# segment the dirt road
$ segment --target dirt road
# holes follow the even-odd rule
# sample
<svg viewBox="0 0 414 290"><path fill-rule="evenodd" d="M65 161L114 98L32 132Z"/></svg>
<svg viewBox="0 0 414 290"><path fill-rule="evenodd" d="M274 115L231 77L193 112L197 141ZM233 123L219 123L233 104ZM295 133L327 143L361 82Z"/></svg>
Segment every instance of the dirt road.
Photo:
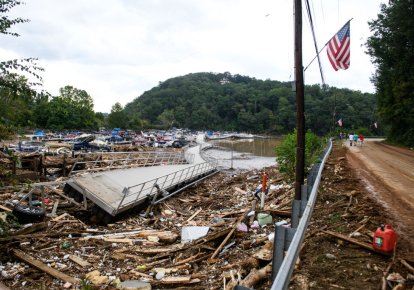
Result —
<svg viewBox="0 0 414 290"><path fill-rule="evenodd" d="M348 141L344 145L348 147L347 155L347 159L356 172L358 176L362 179L373 196L388 209L389 213L394 217L396 224L393 225L403 240L409 244L409 248L414 252L414 151L384 144L381 140L369 140L365 139L364 145L350 146Z"/></svg>

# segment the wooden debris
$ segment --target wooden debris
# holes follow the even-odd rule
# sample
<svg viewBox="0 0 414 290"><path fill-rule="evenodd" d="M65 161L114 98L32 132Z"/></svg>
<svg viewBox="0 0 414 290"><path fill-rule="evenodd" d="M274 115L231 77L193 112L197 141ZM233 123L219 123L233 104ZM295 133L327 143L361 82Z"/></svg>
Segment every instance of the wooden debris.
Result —
<svg viewBox="0 0 414 290"><path fill-rule="evenodd" d="M191 281L191 277L190 275L188 276L182 276L166 277L162 278L161 283L164 284L187 284L192 283Z"/></svg>
<svg viewBox="0 0 414 290"><path fill-rule="evenodd" d="M223 241L220 245L212 255L209 260L211 263L213 260L218 254L230 238L237 228L238 224L243 221L243 220L247 215L249 211L246 211L238 220L233 226L232 230L231 230Z"/></svg>
<svg viewBox="0 0 414 290"><path fill-rule="evenodd" d="M17 249L13 249L13 255L24 262L54 277L70 283L73 284L78 284L79 280L70 276L67 275L57 270L46 265L30 256L26 254L22 251Z"/></svg>
<svg viewBox="0 0 414 290"><path fill-rule="evenodd" d="M399 260L401 263L403 265L410 271L414 274L414 267L409 264L408 262L403 259L399 259Z"/></svg>
<svg viewBox="0 0 414 290"><path fill-rule="evenodd" d="M132 239L122 239L112 238L108 238L104 237L103 240L103 241L113 243L124 243L128 244L132 246L134 244L134 240Z"/></svg>
<svg viewBox="0 0 414 290"><path fill-rule="evenodd" d="M266 207L264 211L274 215L285 217L291 217L291 210L280 210L274 209L267 207Z"/></svg>
<svg viewBox="0 0 414 290"><path fill-rule="evenodd" d="M0 205L0 209L1 209L8 212L12 212L12 210L4 206Z"/></svg>
<svg viewBox="0 0 414 290"><path fill-rule="evenodd" d="M247 194L247 191L240 189L242 188L237 187L233 188L239 193L243 194Z"/></svg>
<svg viewBox="0 0 414 290"><path fill-rule="evenodd" d="M108 281L109 280L107 276L101 275L100 271L96 270L91 272L90 272L85 275L86 278L91 281L91 283L95 285L99 285L106 284Z"/></svg>
<svg viewBox="0 0 414 290"><path fill-rule="evenodd" d="M253 255L253 257L258 259L261 260L267 261L271 261L273 257L273 253L272 250L264 248L261 248L260 250Z"/></svg>
<svg viewBox="0 0 414 290"><path fill-rule="evenodd" d="M51 220L53 222L58 221L66 217L66 216L70 216L69 215L68 213L63 213L63 214L56 217Z"/></svg>
<svg viewBox="0 0 414 290"><path fill-rule="evenodd" d="M75 255L69 255L69 259L81 266L84 267L90 267L91 265L90 263Z"/></svg>
<svg viewBox="0 0 414 290"><path fill-rule="evenodd" d="M383 271L383 276L381 282L382 280L381 290L386 290L387 288L387 282L386 278L388 275L390 270L394 263L394 261L391 261L384 272Z"/></svg>
<svg viewBox="0 0 414 290"><path fill-rule="evenodd" d="M14 236L21 235L25 235L39 231L47 228L48 227L48 223L46 222L40 222L42 223L38 223L31 225L31 226L17 231L13 233Z"/></svg>
<svg viewBox="0 0 414 290"><path fill-rule="evenodd" d="M252 269L250 273L241 281L240 285L246 287L251 288L260 281L266 277L271 273L272 269L272 264L270 263L266 266L258 270L256 269Z"/></svg>
<svg viewBox="0 0 414 290"><path fill-rule="evenodd" d="M373 248L371 244L365 243L341 234L325 230L322 231L322 232L338 238L349 242L353 244L357 245L367 250L377 253L387 256L389 256L389 254L379 251Z"/></svg>
<svg viewBox="0 0 414 290"><path fill-rule="evenodd" d="M144 259L142 258L144 257L131 254L126 253L114 252L111 256L111 258L118 260L121 260L132 259L136 261L139 261Z"/></svg>
<svg viewBox="0 0 414 290"><path fill-rule="evenodd" d="M369 219L368 217L368 219L364 219L365 221L363 224L350 234L349 233L349 237L352 237L355 233L359 232L362 228L364 228Z"/></svg>
<svg viewBox="0 0 414 290"><path fill-rule="evenodd" d="M199 209L199 210L195 212L192 216L185 221L185 222L189 222L190 221L202 211L202 208Z"/></svg>
<svg viewBox="0 0 414 290"><path fill-rule="evenodd" d="M140 237L157 236L161 242L166 243L173 243L178 239L179 235L170 231L141 231L135 236Z"/></svg>

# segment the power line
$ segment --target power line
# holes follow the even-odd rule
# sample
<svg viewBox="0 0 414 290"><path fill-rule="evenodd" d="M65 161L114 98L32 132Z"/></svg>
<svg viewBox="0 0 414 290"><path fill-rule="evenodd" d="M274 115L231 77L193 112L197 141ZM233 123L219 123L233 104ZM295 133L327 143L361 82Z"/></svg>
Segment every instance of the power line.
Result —
<svg viewBox="0 0 414 290"><path fill-rule="evenodd" d="M313 22L312 15L310 8L309 1L307 0L305 2L309 21L312 33L314 45L318 60L320 73L323 86L324 87L325 87L325 83L323 74L322 65L320 60L318 47L317 45L315 31Z"/></svg>

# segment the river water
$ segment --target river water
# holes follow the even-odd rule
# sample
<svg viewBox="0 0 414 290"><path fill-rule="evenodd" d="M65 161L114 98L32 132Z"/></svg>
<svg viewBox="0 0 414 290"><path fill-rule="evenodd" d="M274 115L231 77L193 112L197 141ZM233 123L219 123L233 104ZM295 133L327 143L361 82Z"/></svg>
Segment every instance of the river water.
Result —
<svg viewBox="0 0 414 290"><path fill-rule="evenodd" d="M215 146L213 149L210 149L204 154L209 158L216 160L219 167L224 170L233 168L234 170L243 171L256 169L276 165L275 154L275 147L280 143L280 139L276 138L268 138L264 139L249 139L227 140L216 140L207 142Z"/></svg>

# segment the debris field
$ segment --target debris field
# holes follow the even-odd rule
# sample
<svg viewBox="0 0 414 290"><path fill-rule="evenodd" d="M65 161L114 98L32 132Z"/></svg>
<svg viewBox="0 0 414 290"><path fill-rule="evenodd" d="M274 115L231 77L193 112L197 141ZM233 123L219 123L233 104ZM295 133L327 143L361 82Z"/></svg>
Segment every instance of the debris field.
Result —
<svg viewBox="0 0 414 290"><path fill-rule="evenodd" d="M274 226L276 222L289 226L294 189L274 166L260 171L219 173L155 205L137 208L119 217L110 224L102 225L99 220L91 219L91 213L80 209L62 197L63 189L59 186L52 190L46 187L43 201L47 214L43 221L31 224L22 224L13 216L10 201L18 198L22 188L16 185L3 187L0 192L0 273L0 290L3 285L13 289L123 289L170 289L232 289L237 285L258 289L270 289L272 283L271 279ZM373 250L371 246L373 233L381 223L399 224L375 201L353 173L345 158L345 149L336 143L324 170L316 206L289 288L294 289L413 289L414 259L407 246L403 233L399 232L397 250L391 255L384 255ZM268 178L264 208L260 208L260 187L264 170Z"/></svg>

